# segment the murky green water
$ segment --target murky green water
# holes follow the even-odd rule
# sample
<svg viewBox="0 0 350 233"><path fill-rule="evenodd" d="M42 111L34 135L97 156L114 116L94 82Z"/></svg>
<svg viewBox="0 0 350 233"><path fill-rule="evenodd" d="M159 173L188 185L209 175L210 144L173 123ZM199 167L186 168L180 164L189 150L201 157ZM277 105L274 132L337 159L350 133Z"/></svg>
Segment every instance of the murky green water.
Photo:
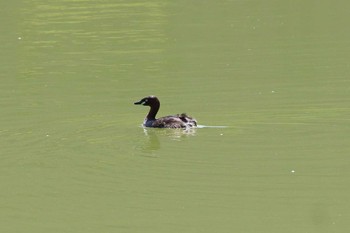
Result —
<svg viewBox="0 0 350 233"><path fill-rule="evenodd" d="M185 1L116 1L32 0L18 4L14 2L2 4L0 45L1 49L0 122L1 152L0 179L1 191L0 206L1 232L250 232L347 232L350 215L349 160L350 32L347 28L349 3L345 1L215 1L211 2ZM148 108L133 105L134 101L150 94L158 95L162 103L159 115L187 112L205 126L228 126L224 128L200 128L188 132L163 129L144 129L140 126Z"/></svg>

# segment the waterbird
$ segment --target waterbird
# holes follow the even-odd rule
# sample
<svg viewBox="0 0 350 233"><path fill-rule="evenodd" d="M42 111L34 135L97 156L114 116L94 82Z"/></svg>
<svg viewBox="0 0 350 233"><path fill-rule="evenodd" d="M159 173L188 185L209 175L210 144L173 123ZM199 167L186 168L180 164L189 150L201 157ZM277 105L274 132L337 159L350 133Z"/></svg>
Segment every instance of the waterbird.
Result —
<svg viewBox="0 0 350 233"><path fill-rule="evenodd" d="M147 127L160 128L184 128L184 129L188 128L197 127L197 120L189 116L185 113L167 116L156 119L156 115L160 107L160 103L159 99L155 96L152 95L150 96L142 98L140 101L134 103L135 105L139 105L150 106L150 109L147 115L144 120L143 125L143 126Z"/></svg>

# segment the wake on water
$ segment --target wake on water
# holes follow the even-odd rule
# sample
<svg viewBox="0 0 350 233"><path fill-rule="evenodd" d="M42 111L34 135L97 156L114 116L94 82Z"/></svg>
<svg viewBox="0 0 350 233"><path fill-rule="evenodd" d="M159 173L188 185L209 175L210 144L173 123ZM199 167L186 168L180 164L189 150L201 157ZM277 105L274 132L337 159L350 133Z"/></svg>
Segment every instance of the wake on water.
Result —
<svg viewBox="0 0 350 233"><path fill-rule="evenodd" d="M211 126L201 125L197 125L197 128L226 128L229 126Z"/></svg>

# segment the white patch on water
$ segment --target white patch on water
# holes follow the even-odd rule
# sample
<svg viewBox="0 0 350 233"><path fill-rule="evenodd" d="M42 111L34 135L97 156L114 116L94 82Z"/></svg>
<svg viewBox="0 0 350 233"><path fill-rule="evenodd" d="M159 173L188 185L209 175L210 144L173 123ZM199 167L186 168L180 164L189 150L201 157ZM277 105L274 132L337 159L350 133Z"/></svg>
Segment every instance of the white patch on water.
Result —
<svg viewBox="0 0 350 233"><path fill-rule="evenodd" d="M228 126L211 126L201 125L197 125L197 128L228 128Z"/></svg>

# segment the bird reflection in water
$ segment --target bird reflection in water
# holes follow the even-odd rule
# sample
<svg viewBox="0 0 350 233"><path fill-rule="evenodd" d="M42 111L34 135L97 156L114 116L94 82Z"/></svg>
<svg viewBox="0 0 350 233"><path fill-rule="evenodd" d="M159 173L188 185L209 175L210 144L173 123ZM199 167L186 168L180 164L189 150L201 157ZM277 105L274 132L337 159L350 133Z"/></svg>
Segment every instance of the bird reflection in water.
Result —
<svg viewBox="0 0 350 233"><path fill-rule="evenodd" d="M161 148L161 143L159 139L160 138L168 138L172 140L179 141L186 140L188 137L197 135L196 134L196 128L180 129L165 129L149 128L143 127L143 129L144 133L147 138L148 139L144 141L144 145L142 147L142 151L153 155L151 156L156 156L154 153Z"/></svg>

